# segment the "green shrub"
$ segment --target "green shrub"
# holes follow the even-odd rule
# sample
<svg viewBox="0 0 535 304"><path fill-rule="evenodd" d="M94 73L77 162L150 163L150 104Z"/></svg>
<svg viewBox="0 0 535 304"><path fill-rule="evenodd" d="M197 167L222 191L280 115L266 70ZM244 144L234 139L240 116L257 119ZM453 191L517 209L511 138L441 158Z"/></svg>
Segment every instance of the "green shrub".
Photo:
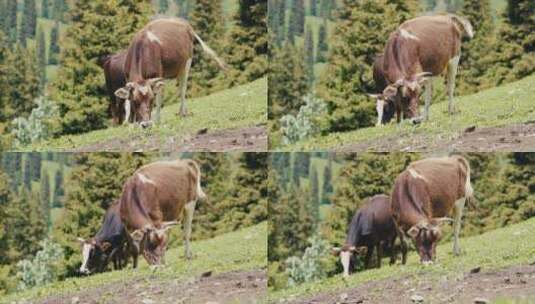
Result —
<svg viewBox="0 0 535 304"><path fill-rule="evenodd" d="M15 139L15 145L25 145L47 139L52 136L53 132L54 124L59 117L57 107L54 102L50 101L43 97L40 97L34 102L38 105L32 111L28 118L20 117L14 119L12 123L14 127L11 132Z"/></svg>
<svg viewBox="0 0 535 304"><path fill-rule="evenodd" d="M292 144L304 139L314 136L320 133L323 128L322 119L326 113L326 104L321 100L308 95L305 99L306 104L300 108L299 112L296 117L290 114L286 115L281 118L281 126L282 140L284 145Z"/></svg>
<svg viewBox="0 0 535 304"><path fill-rule="evenodd" d="M308 241L311 245L306 248L305 252L301 258L293 256L286 260L287 267L285 272L288 276L288 284L290 287L298 285L302 283L309 282L324 278L327 276L327 272L324 266L329 255L329 243L317 236L313 236Z"/></svg>
<svg viewBox="0 0 535 304"><path fill-rule="evenodd" d="M18 273L17 271L17 276L20 280L18 285L18 289L22 290L36 286L40 286L57 280L60 264L64 257L63 249L60 245L55 243L48 239L46 239L40 242L41 249L32 260L25 259L17 263Z"/></svg>

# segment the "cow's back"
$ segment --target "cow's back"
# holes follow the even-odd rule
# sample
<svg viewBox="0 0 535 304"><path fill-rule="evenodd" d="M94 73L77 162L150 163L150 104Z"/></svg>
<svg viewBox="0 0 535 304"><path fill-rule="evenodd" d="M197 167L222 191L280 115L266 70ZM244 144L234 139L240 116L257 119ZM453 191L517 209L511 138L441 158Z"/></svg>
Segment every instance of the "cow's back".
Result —
<svg viewBox="0 0 535 304"><path fill-rule="evenodd" d="M405 30L417 39L410 39L412 43L418 45L418 54L421 67L421 71L414 71L418 72L424 71L431 72L436 75L441 74L451 58L459 55L461 46L461 35L450 16L422 16L407 21L398 28L401 30Z"/></svg>
<svg viewBox="0 0 535 304"><path fill-rule="evenodd" d="M394 224L392 217L391 205L389 196L381 194L382 195L376 195L370 199L367 209L373 214L373 229L379 240L385 240L390 238L395 233L395 229Z"/></svg>
<svg viewBox="0 0 535 304"><path fill-rule="evenodd" d="M454 157L446 157L442 158L430 158L412 162L406 170L412 178L423 178L431 200L430 210L433 217L439 217L448 216L453 203L460 198L464 197L465 193L466 171L461 167L461 163Z"/></svg>

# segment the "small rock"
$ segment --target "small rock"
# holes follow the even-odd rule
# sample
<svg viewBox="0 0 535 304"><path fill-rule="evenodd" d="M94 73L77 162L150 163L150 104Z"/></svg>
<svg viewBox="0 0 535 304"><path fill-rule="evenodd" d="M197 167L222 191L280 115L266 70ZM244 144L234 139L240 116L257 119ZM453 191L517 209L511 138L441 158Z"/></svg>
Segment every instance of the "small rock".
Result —
<svg viewBox="0 0 535 304"><path fill-rule="evenodd" d="M340 295L340 300L344 301L348 299L348 295L347 293L343 293L341 294Z"/></svg>
<svg viewBox="0 0 535 304"><path fill-rule="evenodd" d="M511 279L509 277L505 277L504 280L505 283L510 284L511 283Z"/></svg>
<svg viewBox="0 0 535 304"><path fill-rule="evenodd" d="M147 298L145 299L143 299L142 302L144 304L155 304L155 301L151 299Z"/></svg>
<svg viewBox="0 0 535 304"><path fill-rule="evenodd" d="M80 300L79 297L74 297L72 298L71 299L71 304L75 304L79 303Z"/></svg>
<svg viewBox="0 0 535 304"><path fill-rule="evenodd" d="M474 304L487 304L491 302L489 300L484 298L479 297L474 299Z"/></svg>
<svg viewBox="0 0 535 304"><path fill-rule="evenodd" d="M206 133L208 132L208 128L202 128L204 129L200 129L197 133L197 135L207 134Z"/></svg>
<svg viewBox="0 0 535 304"><path fill-rule="evenodd" d="M475 274L475 273L479 273L481 269L481 267L477 267L472 269L471 268L470 273Z"/></svg>
<svg viewBox="0 0 535 304"><path fill-rule="evenodd" d="M470 133L476 130L476 126L474 124L473 126L467 127L464 131L464 133Z"/></svg>
<svg viewBox="0 0 535 304"><path fill-rule="evenodd" d="M418 295L414 294L416 295L411 296L411 301L414 303L423 303L424 299L423 296Z"/></svg>
<svg viewBox="0 0 535 304"><path fill-rule="evenodd" d="M205 278L206 277L210 277L212 275L213 271L209 270L211 271L207 271L201 274L201 277Z"/></svg>

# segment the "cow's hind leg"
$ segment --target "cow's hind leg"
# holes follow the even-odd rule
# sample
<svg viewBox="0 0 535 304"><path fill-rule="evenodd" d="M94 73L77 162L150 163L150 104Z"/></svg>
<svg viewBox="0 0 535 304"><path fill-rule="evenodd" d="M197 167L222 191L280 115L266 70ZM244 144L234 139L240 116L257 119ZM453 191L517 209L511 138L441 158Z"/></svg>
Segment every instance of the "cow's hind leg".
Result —
<svg viewBox="0 0 535 304"><path fill-rule="evenodd" d="M429 110L432 98L433 87L432 84L433 79L432 78L428 80L425 85L425 102L424 115L424 119L426 122L429 118Z"/></svg>
<svg viewBox="0 0 535 304"><path fill-rule="evenodd" d="M453 58L449 61L448 72L448 79L447 83L448 97L449 101L448 108L450 114L454 114L455 110L453 102L455 87L455 81L458 70L458 67L460 59L460 53L459 55Z"/></svg>
<svg viewBox="0 0 535 304"><path fill-rule="evenodd" d="M455 202L455 207L454 238L454 244L453 251L455 255L460 255L461 249L460 251L459 242L459 235L461 227L461 223L464 206L465 206L466 198L461 198Z"/></svg>
<svg viewBox="0 0 535 304"><path fill-rule="evenodd" d="M196 202L197 201L193 201L186 204L185 209L184 235L185 251L185 256L188 260L192 258L192 254L190 246L190 240L192 228L192 223Z"/></svg>
<svg viewBox="0 0 535 304"><path fill-rule="evenodd" d="M163 89L162 89L158 92L156 92L156 105L155 120L155 124L159 124L161 120L161 110L163 99Z"/></svg>
<svg viewBox="0 0 535 304"><path fill-rule="evenodd" d="M381 261L383 254L383 243L379 241L378 243L377 241L376 247L377 253L376 251L377 261L377 267L380 268L381 268Z"/></svg>
<svg viewBox="0 0 535 304"><path fill-rule="evenodd" d="M187 116L186 99L187 83L192 62L191 58L187 60L182 76L180 80L180 86L181 102L179 116L183 117Z"/></svg>

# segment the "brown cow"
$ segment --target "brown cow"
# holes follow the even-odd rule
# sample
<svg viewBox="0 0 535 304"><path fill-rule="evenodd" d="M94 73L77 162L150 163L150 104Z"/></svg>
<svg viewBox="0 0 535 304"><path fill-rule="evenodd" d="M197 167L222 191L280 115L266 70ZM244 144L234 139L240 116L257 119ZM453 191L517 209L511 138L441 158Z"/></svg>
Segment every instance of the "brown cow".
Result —
<svg viewBox="0 0 535 304"><path fill-rule="evenodd" d="M125 64L125 70L127 85L114 93L119 97L126 100L126 105L131 104L135 121L140 123L143 128L152 125L151 114L155 97L156 99L156 122L159 123L162 98L160 91L163 85L163 79L176 78L181 92L180 116L186 116L187 112L185 101L186 97L187 81L192 61L194 41L199 42L204 52L214 59L221 69L226 69L225 64L216 54L195 32L189 23L185 20L177 18L156 19L148 24L135 35L128 49Z"/></svg>
<svg viewBox="0 0 535 304"><path fill-rule="evenodd" d="M111 101L109 110L113 120L114 124L128 123L130 116L130 103L125 104L125 100L115 95L115 92L126 85L126 77L124 71L124 66L126 58L126 51L122 51L112 55L108 55L100 57L97 63L104 71L106 83L106 87Z"/></svg>
<svg viewBox="0 0 535 304"><path fill-rule="evenodd" d="M455 209L454 233L454 245L453 250L456 255L460 255L459 236L463 209L466 201L471 202L473 191L470 181L470 167L468 161L460 155L441 158L429 158L411 163L396 179L392 194L392 213L401 241L401 246L403 258L401 263L406 264L407 244L407 236L412 239L420 257L420 261L426 265L432 263L436 256L436 245L442 236L440 225L452 219L446 217Z"/></svg>
<svg viewBox="0 0 535 304"><path fill-rule="evenodd" d="M391 212L390 203L390 198L386 195L382 194L366 199L364 204L354 215L350 224L345 244L342 248L334 247L332 252L340 256L340 260L344 270L342 275L347 277L354 268L356 255L362 254L366 253L365 264L366 268L371 268L371 258L375 246L376 250L378 267L381 268L381 261L383 254L383 247L388 247L391 254L390 265L395 262L394 244L396 237L396 231Z"/></svg>
<svg viewBox="0 0 535 304"><path fill-rule="evenodd" d="M143 254L148 263L152 265L165 263L164 256L168 241L167 230L184 218L184 229L185 255L188 259L192 256L190 247L191 227L196 202L206 197L200 186L200 170L198 164L192 160L178 160L174 161L161 161L144 166L136 171L126 182L123 188L120 203L120 215L128 232L129 240L139 252Z"/></svg>
<svg viewBox="0 0 535 304"><path fill-rule="evenodd" d="M425 109L423 118L427 120L429 116L429 108L432 96L432 82L429 77L438 76L448 69L447 85L449 101L449 113L453 115L454 109L453 101L456 75L461 54L461 40L464 35L472 39L474 34L472 26L467 19L454 15L445 15L441 16L421 16L405 22L394 32L390 36L386 44L384 54L384 66L386 78L389 84L383 93L386 99L406 97L410 100L407 111L407 116L415 122L420 121L418 106L421 86L425 84ZM397 113L402 115L404 111Z"/></svg>

